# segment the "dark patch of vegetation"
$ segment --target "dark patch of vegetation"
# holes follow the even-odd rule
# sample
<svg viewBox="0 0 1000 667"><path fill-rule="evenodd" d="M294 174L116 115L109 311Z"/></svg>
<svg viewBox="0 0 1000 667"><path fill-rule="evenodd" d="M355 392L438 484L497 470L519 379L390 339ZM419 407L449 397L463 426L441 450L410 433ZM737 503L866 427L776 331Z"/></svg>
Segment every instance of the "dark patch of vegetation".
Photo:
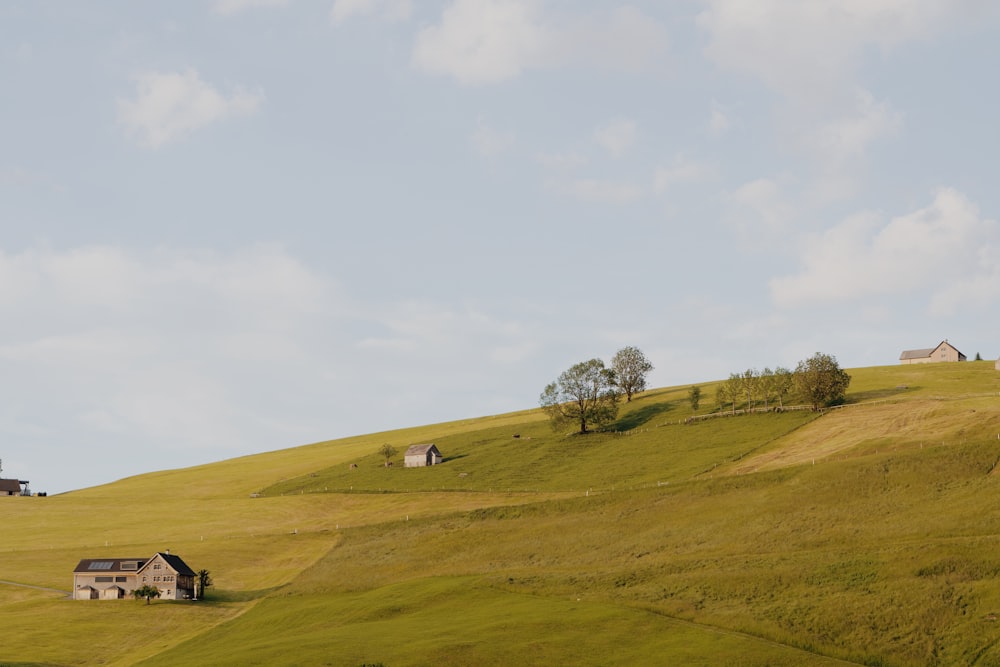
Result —
<svg viewBox="0 0 1000 667"><path fill-rule="evenodd" d="M643 425L647 423L656 417L670 411L672 407L670 403L662 402L646 405L627 414L611 426L611 430L622 431L628 431Z"/></svg>

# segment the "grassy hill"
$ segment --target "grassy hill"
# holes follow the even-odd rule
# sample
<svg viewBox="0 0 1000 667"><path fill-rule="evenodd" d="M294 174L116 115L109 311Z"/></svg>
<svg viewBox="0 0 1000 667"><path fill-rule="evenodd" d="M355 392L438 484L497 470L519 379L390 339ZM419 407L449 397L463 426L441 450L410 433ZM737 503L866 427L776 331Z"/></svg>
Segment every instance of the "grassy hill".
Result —
<svg viewBox="0 0 1000 667"><path fill-rule="evenodd" d="M181 470L154 473L55 497L0 499L4 526L0 552L0 580L39 588L0 584L0 664L105 665L337 665L681 664L690 665L1000 665L1000 487L1000 375L990 361L855 369L846 407L821 414L805 411L725 417L688 423L687 386L645 392L625 408L615 431L584 436L554 433L536 410L327 442ZM72 567L83 557L148 555L167 548L216 578L209 601L190 603L77 602L46 588L70 591ZM445 457L444 466L423 469L385 468L376 451L386 441L402 450L411 443L435 442Z"/></svg>

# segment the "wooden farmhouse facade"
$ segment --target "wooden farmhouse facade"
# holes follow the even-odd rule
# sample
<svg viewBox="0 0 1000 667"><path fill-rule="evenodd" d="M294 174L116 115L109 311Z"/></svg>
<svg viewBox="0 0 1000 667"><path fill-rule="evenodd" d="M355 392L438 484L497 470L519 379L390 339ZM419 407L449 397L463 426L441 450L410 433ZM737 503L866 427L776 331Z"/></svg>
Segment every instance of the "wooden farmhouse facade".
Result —
<svg viewBox="0 0 1000 667"><path fill-rule="evenodd" d="M411 446L405 451L404 462L404 467L422 467L442 464L442 456L434 444L420 444Z"/></svg>
<svg viewBox="0 0 1000 667"><path fill-rule="evenodd" d="M159 588L161 599L178 600L195 598L195 573L181 558L166 551L158 553L150 558L102 558L81 560L73 572L73 597L78 600L107 599L123 599L132 595L132 591L145 585L150 585Z"/></svg>
<svg viewBox="0 0 1000 667"><path fill-rule="evenodd" d="M933 348L903 351L900 356L900 364L906 364L934 363L941 362L966 361L966 356L946 340Z"/></svg>

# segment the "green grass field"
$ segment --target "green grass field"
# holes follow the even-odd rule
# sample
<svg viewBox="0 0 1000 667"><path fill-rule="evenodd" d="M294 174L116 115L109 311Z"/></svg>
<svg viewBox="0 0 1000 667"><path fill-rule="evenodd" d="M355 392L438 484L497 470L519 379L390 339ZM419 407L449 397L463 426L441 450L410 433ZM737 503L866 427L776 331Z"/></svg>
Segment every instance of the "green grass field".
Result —
<svg viewBox="0 0 1000 667"><path fill-rule="evenodd" d="M805 411L720 417L688 423L687 386L648 391L625 406L613 431L582 436L552 432L541 412L533 410L327 442L181 470L157 472L50 498L1 498L0 580L39 588L0 583L0 665L563 665L1000 665L1000 473L1000 374L990 361L853 369L847 406L821 414ZM83 557L149 555L164 548L213 573L216 585L202 603L67 600L74 564ZM402 468L402 450L420 442L436 442L445 464L427 469ZM401 450L395 465L386 469L376 451L386 441ZM709 399L698 414L717 409Z"/></svg>

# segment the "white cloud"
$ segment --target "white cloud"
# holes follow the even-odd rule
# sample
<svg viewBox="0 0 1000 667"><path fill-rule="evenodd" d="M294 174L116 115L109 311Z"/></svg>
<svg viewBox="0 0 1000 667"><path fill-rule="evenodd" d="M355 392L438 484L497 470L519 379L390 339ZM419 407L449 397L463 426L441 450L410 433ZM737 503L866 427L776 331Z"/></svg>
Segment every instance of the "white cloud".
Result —
<svg viewBox="0 0 1000 667"><path fill-rule="evenodd" d="M586 201L594 202L623 204L633 202L641 198L645 193L641 187L631 183L592 179L579 179L568 184L561 186L560 190L576 198Z"/></svg>
<svg viewBox="0 0 1000 667"><path fill-rule="evenodd" d="M417 36L413 54L413 63L419 68L432 73L451 75L463 83L494 83L517 76L525 68L543 63L547 40L546 29L541 26L535 2L512 0L457 0L444 10L440 24L423 28Z"/></svg>
<svg viewBox="0 0 1000 667"><path fill-rule="evenodd" d="M659 167L655 170L653 178L653 188L655 192L662 193L674 186L680 184L701 182L712 177L715 169L706 164L687 160L682 156L678 155L673 166L669 167Z"/></svg>
<svg viewBox="0 0 1000 667"><path fill-rule="evenodd" d="M236 14L248 9L259 7L282 7L287 5L290 0L216 0L214 8L216 12L223 15L231 15Z"/></svg>
<svg viewBox="0 0 1000 667"><path fill-rule="evenodd" d="M821 99L833 88L841 87L848 81L868 47L876 47L884 50L914 39L926 37L965 15L968 3L954 0L818 0L810 2L791 2L787 0L707 0L707 8L698 16L698 24L709 34L708 56L722 67L751 75L787 95L800 98Z"/></svg>
<svg viewBox="0 0 1000 667"><path fill-rule="evenodd" d="M579 62L617 69L637 69L661 54L666 41L665 30L654 20L631 8L622 8L611 12L571 18L546 15L539 0L455 0L443 11L440 23L423 28L417 36L412 56L413 66L430 73L448 75L465 84L491 84L514 78L529 69L558 67Z"/></svg>
<svg viewBox="0 0 1000 667"><path fill-rule="evenodd" d="M515 143L514 132L497 130L487 125L484 119L480 118L477 122L477 127L471 136L471 142L476 151L484 157L495 157L508 151Z"/></svg>
<svg viewBox="0 0 1000 667"><path fill-rule="evenodd" d="M731 119L730 112L717 102L713 100L707 125L708 129L710 135L717 138L722 136L728 132L733 125L733 120Z"/></svg>
<svg viewBox="0 0 1000 667"><path fill-rule="evenodd" d="M876 102L871 94L866 91L857 91L855 109L852 114L822 123L803 139L806 148L816 156L820 162L833 169L849 167L852 161L864 156L870 144L879 139L897 134L902 125L902 116L896 112L885 102Z"/></svg>
<svg viewBox="0 0 1000 667"><path fill-rule="evenodd" d="M119 99L117 103L119 121L141 146L155 149L207 125L230 117L253 113L265 99L261 91L251 92L238 87L226 96L200 78L197 70L189 69L181 73L148 72L137 76L134 99Z"/></svg>
<svg viewBox="0 0 1000 667"><path fill-rule="evenodd" d="M561 18L557 23L562 27L554 31L553 46L566 62L581 62L601 68L628 72L641 70L650 65L654 66L665 55L667 44L667 31L663 25L630 5L610 11L586 15L576 19Z"/></svg>
<svg viewBox="0 0 1000 667"><path fill-rule="evenodd" d="M376 14L388 20L399 21L408 19L412 12L412 4L410 0L335 0L330 11L330 20L333 25L339 26L349 19L355 17Z"/></svg>
<svg viewBox="0 0 1000 667"><path fill-rule="evenodd" d="M743 184L730 195L730 215L736 226L751 234L763 232L774 233L788 228L794 220L796 208L788 199L781 184L777 180L762 178Z"/></svg>
<svg viewBox="0 0 1000 667"><path fill-rule="evenodd" d="M28 170L22 167L0 167L0 185L11 186L22 186L31 184L40 180Z"/></svg>
<svg viewBox="0 0 1000 667"><path fill-rule="evenodd" d="M622 157L630 147L634 145L638 136L638 130L636 122L630 119L617 119L598 128L594 133L594 140L614 157Z"/></svg>
<svg viewBox="0 0 1000 667"><path fill-rule="evenodd" d="M1000 228L995 221L982 218L977 207L955 189L941 189L928 207L891 219L887 224L877 214L865 213L852 216L812 240L802 256L802 270L796 275L771 279L770 286L773 300L780 306L791 307L813 302L865 301L881 296L924 295L932 313L947 314L959 305L979 298L980 307L1000 297Z"/></svg>
<svg viewBox="0 0 1000 667"><path fill-rule="evenodd" d="M547 168L557 170L570 170L588 165L589 160L586 156L576 152L554 153L547 153L543 152L535 155L535 161Z"/></svg>

